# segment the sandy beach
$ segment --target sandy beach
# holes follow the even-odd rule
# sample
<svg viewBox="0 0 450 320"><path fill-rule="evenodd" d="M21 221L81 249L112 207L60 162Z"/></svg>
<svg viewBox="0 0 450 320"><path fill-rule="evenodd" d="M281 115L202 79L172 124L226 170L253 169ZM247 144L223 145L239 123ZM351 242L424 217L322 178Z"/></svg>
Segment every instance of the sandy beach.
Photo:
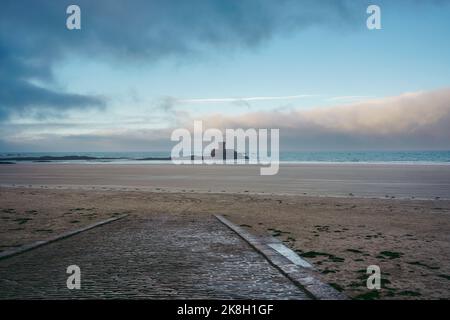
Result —
<svg viewBox="0 0 450 320"><path fill-rule="evenodd" d="M149 216L162 213L198 217L222 214L254 234L267 234L277 237L315 266L324 280L353 298L366 299L450 299L450 293L450 166L400 165L371 165L303 164L282 166L279 176L261 178L258 167L209 167L203 166L177 167L170 165L146 165L32 164L0 165L0 251L35 241L106 218L125 213L138 216ZM380 265L383 277L382 289L374 293L365 288L365 269L372 264Z"/></svg>
<svg viewBox="0 0 450 320"><path fill-rule="evenodd" d="M144 164L140 165L132 164L85 164L30 163L26 164L12 164L0 165L0 186L41 186L96 188L132 189L136 187L149 191L220 193L252 193L286 195L375 197L380 198L450 199L450 165L362 164L282 164L279 173L274 176L260 176L258 166L240 165L225 166L221 165L200 165Z"/></svg>

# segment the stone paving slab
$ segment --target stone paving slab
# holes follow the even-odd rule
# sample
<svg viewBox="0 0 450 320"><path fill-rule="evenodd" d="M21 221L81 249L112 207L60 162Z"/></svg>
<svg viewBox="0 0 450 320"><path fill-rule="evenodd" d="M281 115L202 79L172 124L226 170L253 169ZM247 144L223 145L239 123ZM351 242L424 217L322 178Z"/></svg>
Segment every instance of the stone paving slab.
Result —
<svg viewBox="0 0 450 320"><path fill-rule="evenodd" d="M314 269L312 265L298 256L277 239L272 237L266 237L256 236L248 232L242 228L234 224L223 216L216 214L216 218L236 233L248 243L256 250L262 254L270 263L276 267L292 281L297 284L314 299L327 300L347 300L346 296L329 285L321 281L319 275Z"/></svg>
<svg viewBox="0 0 450 320"><path fill-rule="evenodd" d="M237 235L213 217L194 218L190 216L174 216L167 213L146 218L130 216L118 221L80 233L76 235L0 261L0 299L164 299L176 298L181 299L308 299L308 296ZM69 290L66 286L67 277L66 268L74 264L81 268L81 290Z"/></svg>

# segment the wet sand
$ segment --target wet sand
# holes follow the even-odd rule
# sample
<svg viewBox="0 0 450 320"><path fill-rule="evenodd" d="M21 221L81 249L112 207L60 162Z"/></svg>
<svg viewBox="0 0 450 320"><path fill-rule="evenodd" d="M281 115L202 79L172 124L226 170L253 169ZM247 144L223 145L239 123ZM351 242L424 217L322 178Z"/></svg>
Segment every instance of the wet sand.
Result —
<svg viewBox="0 0 450 320"><path fill-rule="evenodd" d="M277 176L260 176L258 166L189 165L177 166L169 164L145 164L141 165L129 164L122 165L112 164L59 164L37 163L35 164L18 164L0 165L0 185L6 186L19 185L25 186L32 185L68 186L129 188L138 187L151 191L174 191L246 193L282 194L291 195L375 197L382 198L387 197L430 199L450 199L450 165L352 164L298 164L282 165Z"/></svg>

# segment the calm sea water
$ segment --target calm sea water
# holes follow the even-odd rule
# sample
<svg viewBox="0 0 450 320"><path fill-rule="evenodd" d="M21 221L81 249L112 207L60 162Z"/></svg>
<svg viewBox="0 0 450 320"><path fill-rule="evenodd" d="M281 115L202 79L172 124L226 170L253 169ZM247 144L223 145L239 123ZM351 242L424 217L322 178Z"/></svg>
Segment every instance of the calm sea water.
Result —
<svg viewBox="0 0 450 320"><path fill-rule="evenodd" d="M419 164L450 164L450 151L373 151L329 152L322 151L318 152L280 152L280 161L288 163L396 163ZM47 156L58 157L71 156L90 157L97 158L92 160L59 160L55 162L109 163L167 163L167 160L141 160L147 158L165 158L170 157L170 152L49 152L39 153L35 152L27 153L0 153L1 161L5 161L5 158L36 157L34 158ZM116 159L103 159L105 158L118 158ZM33 160L29 160L26 162L33 162ZM13 161L18 162L18 160Z"/></svg>

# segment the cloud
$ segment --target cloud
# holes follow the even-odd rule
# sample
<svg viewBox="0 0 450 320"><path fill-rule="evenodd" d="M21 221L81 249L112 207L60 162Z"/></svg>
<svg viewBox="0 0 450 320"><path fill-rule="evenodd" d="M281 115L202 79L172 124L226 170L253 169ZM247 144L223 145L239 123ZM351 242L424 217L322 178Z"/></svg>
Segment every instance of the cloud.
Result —
<svg viewBox="0 0 450 320"><path fill-rule="evenodd" d="M57 115L56 111L62 112L71 108L85 108L91 106L103 107L105 103L103 99L99 97L60 92L40 87L24 80L10 79L6 81L0 77L0 120L7 117L10 113L12 108L17 115L44 117L49 114Z"/></svg>
<svg viewBox="0 0 450 320"><path fill-rule="evenodd" d="M301 94L303 95L280 96L263 96L249 97L227 98L208 98L186 99L179 99L175 102L184 103L217 103L240 102L263 101L286 100L291 100L310 97L313 97L314 95Z"/></svg>
<svg viewBox="0 0 450 320"><path fill-rule="evenodd" d="M286 111L251 112L237 116L229 116L222 114L209 115L198 120L204 120L204 128L218 128L223 130L227 128L280 128L280 141L282 151L295 150L381 150L385 149L406 150L450 150L450 87L438 90L423 92L407 93L397 96L370 100L349 104L330 107L302 108ZM9 145L9 150L47 150L48 146L52 146L53 150L91 151L100 150L168 150L175 144L169 140L172 130L180 127L191 128L194 120L188 113L174 114L177 118L176 125L170 128L141 130L109 128L95 131L89 134L32 134L32 143L26 136L18 134L9 138L4 134L3 142L0 138L0 147Z"/></svg>
<svg viewBox="0 0 450 320"><path fill-rule="evenodd" d="M164 0L95 0L79 0L75 2L81 7L82 30L70 31L65 28L66 8L74 1L64 0L4 0L0 7L0 120L4 120L14 114L35 113L60 113L70 109L90 106L101 107L106 103L101 97L73 93L58 89L53 76L53 65L69 55L82 55L91 59L111 58L117 63L151 63L171 57L194 57L211 48L221 53L239 48L253 48L272 38L276 34L284 34L316 25L329 25L335 27L346 25L355 18L355 2L346 0L301 1L291 0L272 1L266 0L194 0L190 1Z"/></svg>
<svg viewBox="0 0 450 320"><path fill-rule="evenodd" d="M286 149L382 149L386 148L415 149L450 149L450 87L434 91L409 93L393 97L373 99L355 103L330 107L322 107L307 109L297 109L286 112L278 111L253 112L238 116L227 116L220 114L213 115L203 119L207 127L222 128L279 128L283 145ZM185 122L187 126L192 119Z"/></svg>
<svg viewBox="0 0 450 320"><path fill-rule="evenodd" d="M89 152L132 151L152 150L170 152L172 144L170 137L172 129L116 129L114 130L100 130L90 133L68 134L44 133L32 135L31 137L26 134L18 134L10 136L6 138L4 136L0 138L0 151L15 152L49 152L53 151L72 152L78 152L82 151Z"/></svg>
<svg viewBox="0 0 450 320"><path fill-rule="evenodd" d="M369 2L348 0L282 0L278 1L266 0L179 0L76 0L82 11L82 30L69 32L65 27L66 7L74 1L66 0L2 0L0 12L0 122L14 115L34 115L40 117L60 115L68 110L106 107L107 100L101 96L72 92L69 78L67 90L61 90L53 74L54 65L69 57L78 56L107 62L113 67L124 64L156 63L162 59L195 59L210 51L221 54L236 50L257 48L276 36L285 35L311 27L322 26L339 29L360 25L361 15ZM371 100L339 107L302 110L251 113L238 117L227 117L220 115L208 119L213 124L283 128L286 145L298 147L337 148L359 147L370 148L397 145L408 147L428 147L449 146L447 88L439 91L408 94L399 97ZM164 111L171 111L177 119L177 125L189 119L187 112L174 110L175 100L167 96L158 106ZM245 104L252 99L275 99L279 97L246 97L242 98L217 98L217 103L224 99L238 99L233 102ZM126 132L124 138L134 139L132 132ZM61 135L58 139L63 147L66 136ZM42 144L46 141L52 146L50 138L42 136ZM101 135L103 141L114 135ZM80 139L80 148L87 139ZM98 135L94 134L89 137L95 140ZM447 2L435 1L436 5Z"/></svg>
<svg viewBox="0 0 450 320"><path fill-rule="evenodd" d="M17 24L7 23L13 17L4 17L9 13L10 3L2 3L2 9L0 13L0 121L7 119L11 114L24 115L34 115L40 117L50 113L60 115L70 108L85 108L89 106L102 107L106 104L102 97L70 93L53 89L53 77L51 67L54 55L50 47L51 43L42 42L39 47L33 40L33 29L29 30L30 34L16 33L16 26L21 29L20 23L28 24L17 17ZM48 86L39 85L35 82L44 83Z"/></svg>
<svg viewBox="0 0 450 320"><path fill-rule="evenodd" d="M354 95L352 96L339 96L328 98L329 101L349 101L364 100L376 98L374 96L360 95Z"/></svg>

